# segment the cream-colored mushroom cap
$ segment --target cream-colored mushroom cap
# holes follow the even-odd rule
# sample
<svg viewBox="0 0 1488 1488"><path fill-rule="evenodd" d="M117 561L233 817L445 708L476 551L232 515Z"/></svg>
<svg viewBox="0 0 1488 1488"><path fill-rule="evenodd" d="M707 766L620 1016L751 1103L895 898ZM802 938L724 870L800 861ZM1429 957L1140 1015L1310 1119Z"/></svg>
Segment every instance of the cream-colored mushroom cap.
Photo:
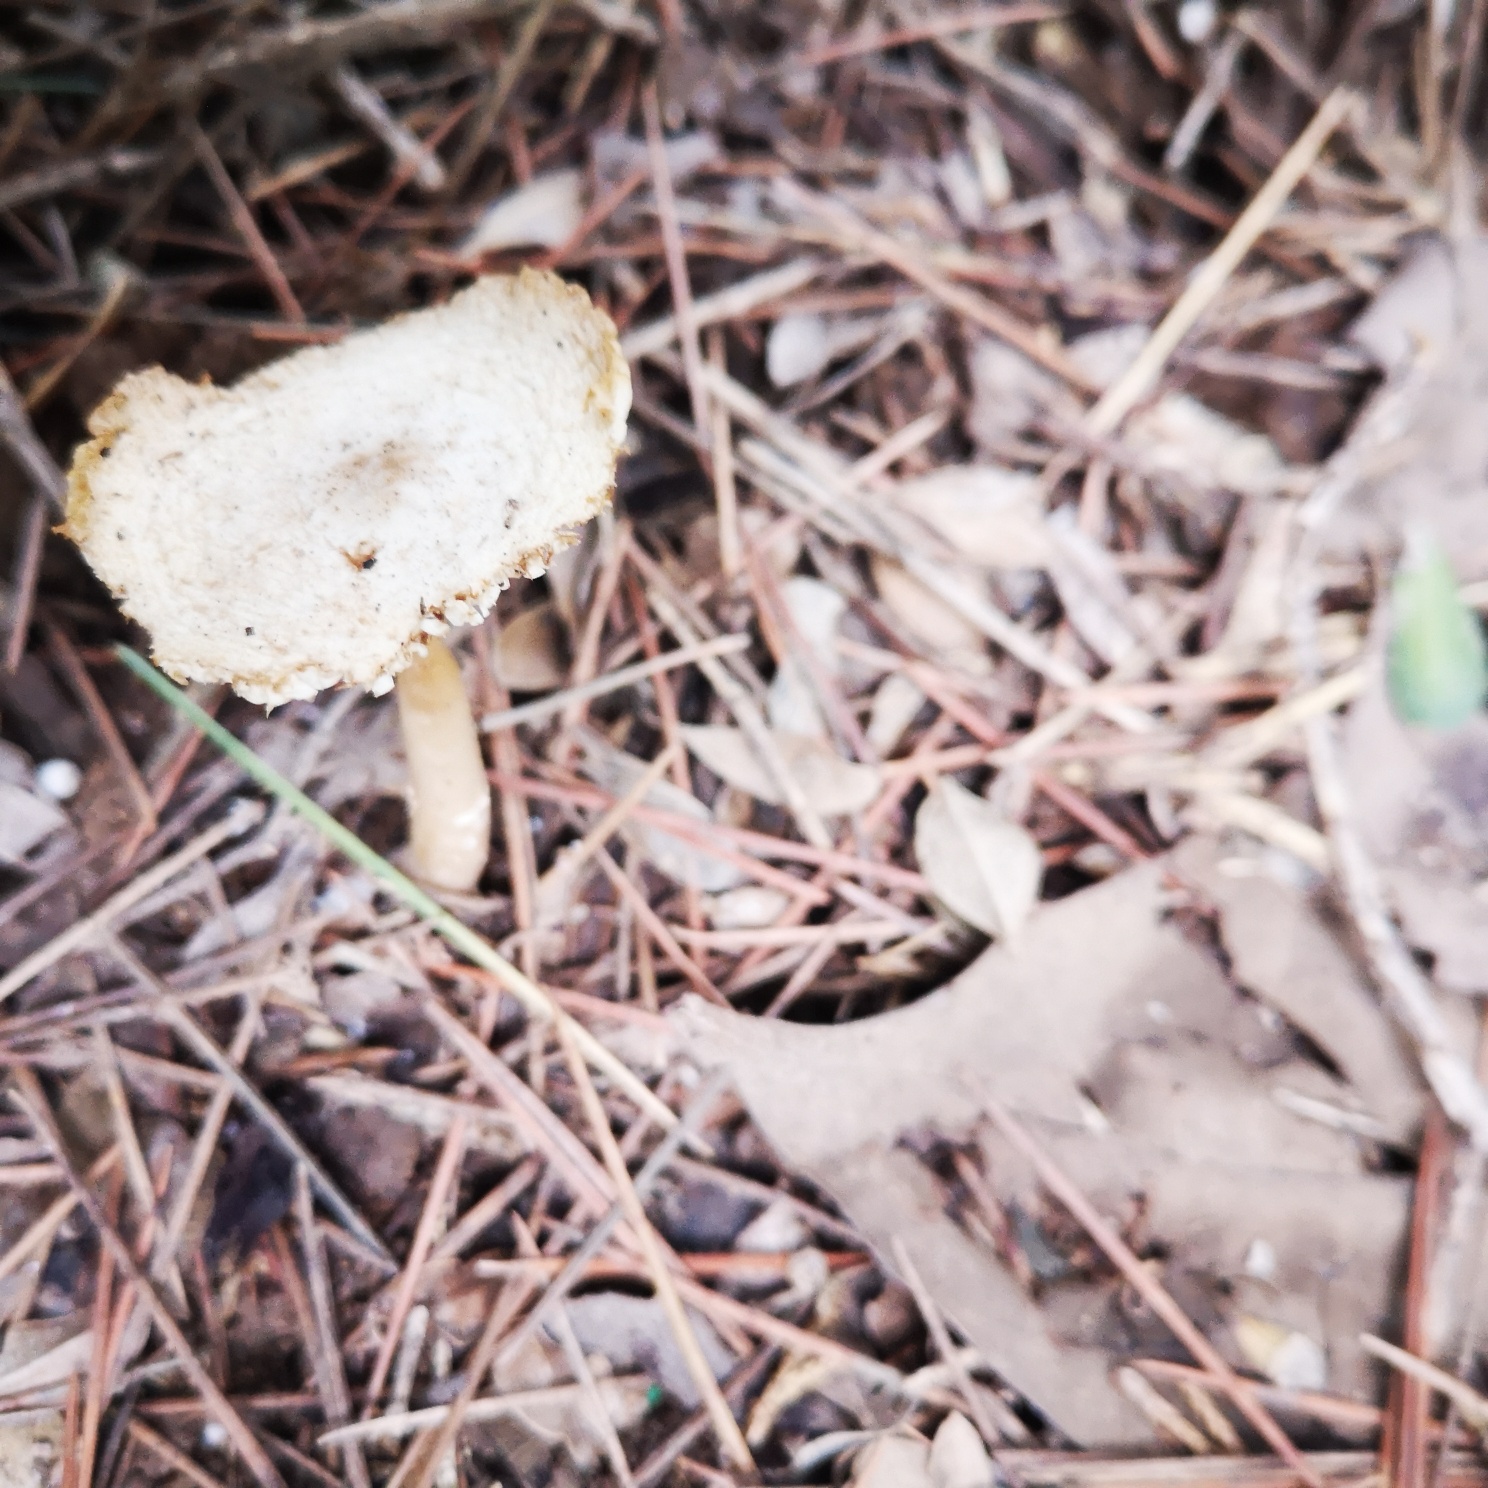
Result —
<svg viewBox="0 0 1488 1488"><path fill-rule="evenodd" d="M581 291L549 273L483 277L440 307L414 312L330 346L304 349L226 388L192 384L158 368L128 375L88 421L93 440L78 450L70 472L65 529L129 615L150 631L156 662L177 679L227 683L249 700L274 705L343 682L382 688L418 653L424 636L480 619L512 576L534 574L609 500L630 402L630 379L612 323Z"/></svg>

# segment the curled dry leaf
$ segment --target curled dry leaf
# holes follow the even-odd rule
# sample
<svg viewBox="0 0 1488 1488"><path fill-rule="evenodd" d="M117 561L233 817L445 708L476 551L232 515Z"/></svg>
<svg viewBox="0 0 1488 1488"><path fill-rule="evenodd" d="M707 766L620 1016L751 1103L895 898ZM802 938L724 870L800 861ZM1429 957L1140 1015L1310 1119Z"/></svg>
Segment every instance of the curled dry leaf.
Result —
<svg viewBox="0 0 1488 1488"><path fill-rule="evenodd" d="M820 656L821 666L831 674L841 669L836 648L837 631L847 607L846 599L835 587L818 579L802 575L794 575L781 584L781 592L790 613L792 621L805 644Z"/></svg>
<svg viewBox="0 0 1488 1488"><path fill-rule="evenodd" d="M704 906L711 923L716 929L745 929L758 928L776 923L791 901L783 891L760 884L745 884L709 899Z"/></svg>
<svg viewBox="0 0 1488 1488"><path fill-rule="evenodd" d="M853 1488L934 1488L935 1481L930 1472L930 1444L916 1434L895 1432L881 1436L858 1453L850 1483Z"/></svg>
<svg viewBox="0 0 1488 1488"><path fill-rule="evenodd" d="M846 610L846 601L836 589L818 579L797 575L785 580L780 589L802 643L830 675L841 671L837 642L837 628ZM821 737L828 734L817 692L805 667L789 654L780 663L768 689L767 702L771 727L784 732Z"/></svg>
<svg viewBox="0 0 1488 1488"><path fill-rule="evenodd" d="M1020 353L1002 342L988 337L975 344L969 366L972 394L966 425L973 440L993 459L1008 440L1020 437L1052 410L1073 425L1080 417L1080 405L1052 375Z"/></svg>
<svg viewBox="0 0 1488 1488"><path fill-rule="evenodd" d="M871 573L880 600L898 624L931 658L975 676L986 676L993 669L984 638L961 614L898 563L877 553L870 558Z"/></svg>
<svg viewBox="0 0 1488 1488"><path fill-rule="evenodd" d="M1010 202L1015 192L999 129L991 111L971 98L966 100L966 135L968 148L976 170L980 187L988 206L994 209Z"/></svg>
<svg viewBox="0 0 1488 1488"><path fill-rule="evenodd" d="M15 1322L7 1330L4 1348L0 1352L0 1387L6 1396L42 1389L62 1383L71 1375L86 1371L92 1350L93 1332L85 1326L86 1316L75 1311L61 1318Z"/></svg>
<svg viewBox="0 0 1488 1488"><path fill-rule="evenodd" d="M462 259L476 259L484 254L514 247L558 247L567 241L578 228L584 212L584 174L576 168L556 170L536 177L494 201L456 250Z"/></svg>
<svg viewBox="0 0 1488 1488"><path fill-rule="evenodd" d="M1108 552L1079 530L1068 507L1050 515L1046 526L1051 548L1047 565L1068 620L1089 649L1109 666L1119 665L1138 648L1132 600Z"/></svg>
<svg viewBox="0 0 1488 1488"><path fill-rule="evenodd" d="M878 795L882 782L881 772L874 766L842 759L824 740L780 732L773 735L788 767L817 811L824 816L849 815L866 808ZM736 726L684 726L680 732L693 755L726 783L770 805L784 805L784 797L747 736Z"/></svg>
<svg viewBox="0 0 1488 1488"><path fill-rule="evenodd" d="M813 312L792 312L782 316L772 327L766 343L766 371L772 383L781 388L792 386L816 376L836 360L860 349L870 343L883 327L881 317L829 317Z"/></svg>
<svg viewBox="0 0 1488 1488"><path fill-rule="evenodd" d="M1140 454L1144 468L1159 476L1167 472L1199 490L1219 490L1264 496L1285 486L1289 474L1272 442L1263 435L1253 434L1186 394L1167 394L1132 415L1126 426L1126 442Z"/></svg>
<svg viewBox="0 0 1488 1488"><path fill-rule="evenodd" d="M0 863L17 864L47 838L67 824L68 817L55 803L17 784L0 780Z"/></svg>
<svg viewBox="0 0 1488 1488"><path fill-rule="evenodd" d="M33 770L29 757L16 746L0 740L0 863L18 864L24 857L67 823L67 814L37 784L42 771Z"/></svg>
<svg viewBox="0 0 1488 1488"><path fill-rule="evenodd" d="M926 701L926 696L916 683L902 673L890 673L881 683L874 694L865 734L868 743L882 756L890 756Z"/></svg>
<svg viewBox="0 0 1488 1488"><path fill-rule="evenodd" d="M632 171L649 168L649 154L646 140L612 128L593 133L588 144L595 176L603 190L617 185ZM674 186L678 186L721 157L723 152L718 136L709 130L693 130L667 137L664 147L668 170Z"/></svg>
<svg viewBox="0 0 1488 1488"><path fill-rule="evenodd" d="M945 908L987 935L1005 939L1017 935L1036 903L1044 865L1038 844L1022 826L1010 821L994 806L950 778L941 778L932 786L916 816L914 844L919 866Z"/></svg>
<svg viewBox="0 0 1488 1488"><path fill-rule="evenodd" d="M959 1412L954 1411L947 1415L935 1433L929 1454L929 1469L934 1488L991 1488L996 1480L994 1465L980 1436L970 1420Z"/></svg>
<svg viewBox="0 0 1488 1488"><path fill-rule="evenodd" d="M947 466L897 485L892 492L893 507L929 525L959 555L973 563L992 569L1044 567L1050 554L1050 541L1042 525L1040 485L1036 477L987 465Z"/></svg>
<svg viewBox="0 0 1488 1488"><path fill-rule="evenodd" d="M564 627L555 605L550 602L530 607L502 623L492 655L492 666L498 681L511 692L544 692L562 686L569 674L564 652Z"/></svg>
<svg viewBox="0 0 1488 1488"><path fill-rule="evenodd" d="M1072 340L1068 348L1069 359L1081 370L1094 386L1104 391L1116 382L1136 359L1150 335L1150 327L1139 321L1096 329Z"/></svg>
<svg viewBox="0 0 1488 1488"><path fill-rule="evenodd" d="M979 179L975 163L969 151L954 151L939 162L939 176L941 188L957 219L964 227L979 230L986 226L989 215L988 204Z"/></svg>
<svg viewBox="0 0 1488 1488"><path fill-rule="evenodd" d="M1052 251L1063 275L1074 284L1110 269L1117 260L1121 244L1116 236L1106 232L1093 214L1074 201L1067 199L1049 214L1046 227ZM1119 254L1123 260L1130 255Z"/></svg>

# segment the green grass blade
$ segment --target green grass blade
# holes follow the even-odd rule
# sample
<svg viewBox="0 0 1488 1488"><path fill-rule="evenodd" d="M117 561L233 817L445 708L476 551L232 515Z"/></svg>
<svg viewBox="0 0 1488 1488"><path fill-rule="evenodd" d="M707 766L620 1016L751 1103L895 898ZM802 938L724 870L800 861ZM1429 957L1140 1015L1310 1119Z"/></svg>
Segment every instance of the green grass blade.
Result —
<svg viewBox="0 0 1488 1488"><path fill-rule="evenodd" d="M1388 652L1388 680L1390 697L1398 716L1406 723L1432 729L1453 729L1469 721L1488 700L1488 650L1480 620L1459 595L1455 572L1440 545L1426 536L1408 538L1406 552L1397 570L1391 593L1392 628Z"/></svg>

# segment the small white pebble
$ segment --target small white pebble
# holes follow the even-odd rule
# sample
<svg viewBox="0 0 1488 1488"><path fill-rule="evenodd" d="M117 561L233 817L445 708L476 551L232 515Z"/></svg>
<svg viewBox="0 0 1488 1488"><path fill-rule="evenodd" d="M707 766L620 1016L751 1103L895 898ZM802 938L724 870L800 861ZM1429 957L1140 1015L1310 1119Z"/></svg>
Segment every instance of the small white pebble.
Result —
<svg viewBox="0 0 1488 1488"><path fill-rule="evenodd" d="M56 801L66 801L75 796L81 784L83 772L74 761L63 758L53 758L40 763L35 770L35 786L38 792Z"/></svg>
<svg viewBox="0 0 1488 1488"><path fill-rule="evenodd" d="M201 1442L204 1447L210 1450L217 1450L226 1446L229 1440L227 1430L221 1423L214 1421L208 1421L203 1426L201 1432Z"/></svg>
<svg viewBox="0 0 1488 1488"><path fill-rule="evenodd" d="M1198 45L1207 40L1213 32L1218 19L1217 8L1213 0L1183 0L1178 9L1177 22L1179 33L1185 41L1192 45Z"/></svg>
<svg viewBox="0 0 1488 1488"><path fill-rule="evenodd" d="M1243 1261L1244 1270L1247 1275L1260 1280L1269 1281L1275 1277L1277 1266L1277 1256L1274 1246L1267 1240L1257 1237L1251 1241Z"/></svg>

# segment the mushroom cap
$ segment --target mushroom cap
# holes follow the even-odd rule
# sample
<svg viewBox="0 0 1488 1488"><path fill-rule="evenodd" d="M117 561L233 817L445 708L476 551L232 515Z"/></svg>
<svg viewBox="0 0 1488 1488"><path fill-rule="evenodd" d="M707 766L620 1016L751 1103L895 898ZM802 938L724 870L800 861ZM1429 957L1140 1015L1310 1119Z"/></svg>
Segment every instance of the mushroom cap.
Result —
<svg viewBox="0 0 1488 1488"><path fill-rule="evenodd" d="M65 528L128 614L149 630L157 663L178 679L228 683L246 699L272 705L345 682L385 690L394 674L420 653L424 636L480 619L513 575L534 576L610 498L630 400L630 377L612 322L583 293L552 274L483 277L441 306L408 314L330 346L302 349L225 389L187 382L157 367L128 375L89 418L91 441L77 451L69 475Z"/></svg>

